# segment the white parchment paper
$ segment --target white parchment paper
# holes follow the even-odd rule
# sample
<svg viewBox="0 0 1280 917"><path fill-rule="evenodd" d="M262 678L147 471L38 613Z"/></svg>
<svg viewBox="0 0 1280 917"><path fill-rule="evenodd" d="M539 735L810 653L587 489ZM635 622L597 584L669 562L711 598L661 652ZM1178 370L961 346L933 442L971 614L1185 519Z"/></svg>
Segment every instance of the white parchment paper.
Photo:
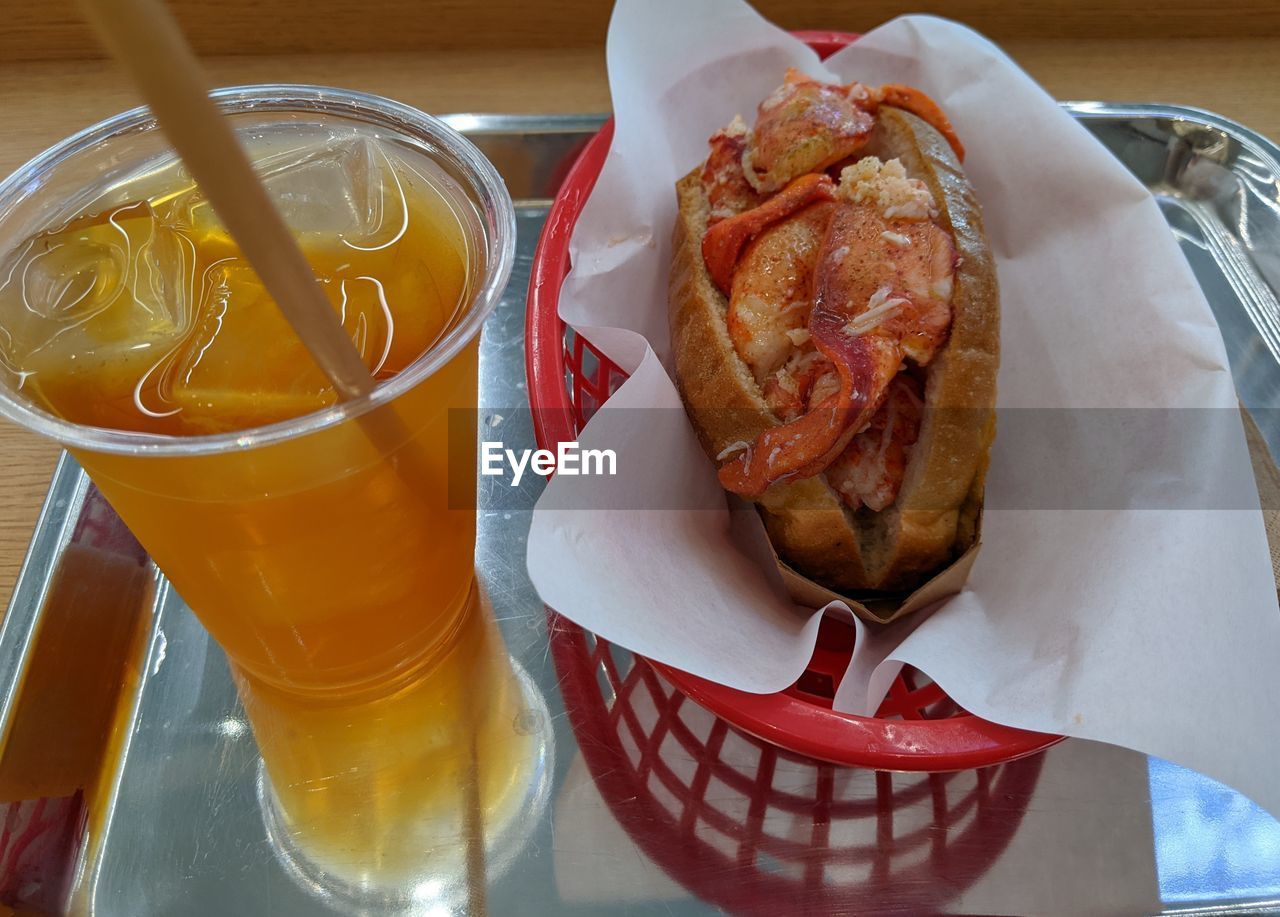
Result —
<svg viewBox="0 0 1280 917"><path fill-rule="evenodd" d="M535 511L528 548L529 571L543 599L566 617L638 653L742 690L771 693L795 681L812 653L819 614L791 605L761 548L762 533L751 512L731 512L689 425L664 364L669 354L666 290L676 180L705 157L707 136L737 113L751 120L756 106L792 65L823 79L916 85L943 105L968 149L965 168L979 195L999 270L1003 315L999 407L1006 408L1211 408L1230 412L1236 403L1222 340L1212 314L1154 202L1142 186L993 44L957 24L925 16L895 19L820 65L811 51L736 0L619 0L609 32L608 65L617 127L612 149L572 240L573 271L563 287L560 315L633 375L581 433L581 446L616 451L617 477L555 477ZM1104 468L1138 492L1202 493L1209 509L1000 509L1000 496L1026 481L1026 456L998 436L992 459L982 549L966 590L927 613L865 632L836 701L839 709L871 713L902 663L918 666L970 711L999 723L1111 742L1170 759L1229 783L1280 815L1280 784L1271 777L1280 741L1273 699L1280 695L1280 618L1261 515L1256 506L1213 499L1219 481L1251 480L1242 428L1235 417L1209 435L1111 457L1106 443L1041 451L1035 457L1054 480L1086 480Z"/></svg>

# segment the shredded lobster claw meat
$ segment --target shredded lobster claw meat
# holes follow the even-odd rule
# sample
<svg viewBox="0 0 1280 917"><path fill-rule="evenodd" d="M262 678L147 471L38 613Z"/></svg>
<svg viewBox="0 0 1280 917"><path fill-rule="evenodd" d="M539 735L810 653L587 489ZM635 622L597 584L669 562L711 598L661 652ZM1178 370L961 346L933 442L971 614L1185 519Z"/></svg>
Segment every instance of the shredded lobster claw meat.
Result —
<svg viewBox="0 0 1280 917"><path fill-rule="evenodd" d="M883 511L895 502L904 479L912 448L917 440L923 417L923 384L910 374L899 373L890 384L887 395L865 431L854 436L843 452L824 471L828 482L850 508L856 510L864 506L873 511Z"/></svg>
<svg viewBox="0 0 1280 917"><path fill-rule="evenodd" d="M874 87L855 82L844 86L824 84L793 69L788 71L784 83L759 105L755 127L747 133L740 120L711 139L713 159L719 147L722 160L734 147L741 150L741 173L748 189L770 195L801 175L824 170L857 154L870 140L876 124L876 114L881 106L895 107L920 117L941 133L962 162L965 152L946 114L928 95L913 87L897 84ZM741 187L736 187L734 196L740 201L747 199ZM720 201L713 197L713 210ZM717 174L729 175L722 167Z"/></svg>
<svg viewBox="0 0 1280 917"><path fill-rule="evenodd" d="M875 126L873 100L861 88L827 85L790 68L783 85L760 104L754 129L747 135L742 164L746 180L760 193L775 193L799 175L821 171L854 154L866 144Z"/></svg>
<svg viewBox="0 0 1280 917"><path fill-rule="evenodd" d="M815 202L834 200L835 183L826 174L808 174L796 179L782 191L760 206L720 221L707 230L702 243L702 253L712 279L721 290L727 294L731 290L733 271L744 248L751 240L769 226Z"/></svg>
<svg viewBox="0 0 1280 917"><path fill-rule="evenodd" d="M718 131L709 138L709 153L704 163L700 178L710 206L708 225L755 207L764 202L765 196L754 189L747 180L741 164L748 130L741 118L736 118L730 124Z"/></svg>
<svg viewBox="0 0 1280 917"><path fill-rule="evenodd" d="M833 461L876 412L891 380L898 373L903 354L901 342L893 334L851 334L849 272L840 269L851 239L860 232L858 210L839 207L832 216L816 271L814 304L808 326L811 342L839 373L839 391L793 421L764 431L750 447L720 468L719 477L724 488L750 498L759 497L772 483L817 474Z"/></svg>
<svg viewBox="0 0 1280 917"><path fill-rule="evenodd" d="M759 498L773 483L816 475L832 462L879 408L879 399L898 370L900 353L892 342L880 337L841 338L839 331L846 321L844 317L829 313L824 321L811 321L810 327L819 350L838 368L840 379L840 391L794 421L765 431L749 447L720 469L719 480L726 489L749 498Z"/></svg>
<svg viewBox="0 0 1280 917"><path fill-rule="evenodd" d="M929 363L948 337L957 257L953 238L936 222L937 205L924 181L908 175L902 163L859 154L873 134L881 105L907 110L932 125L962 158L964 152L946 115L927 95L909 86L826 85L792 70L784 83L761 104L752 130L739 118L710 138L710 151L700 176L710 209L701 250L710 278L728 298L725 321L735 350L756 378L764 400L781 424L764 432L719 468L720 481L729 491L757 499L774 483L815 475L838 465L833 483L849 505L882 509L894 500L920 420L920 406L911 401L916 381L897 384L900 405L879 415L900 370ZM841 166L839 184L826 172Z"/></svg>

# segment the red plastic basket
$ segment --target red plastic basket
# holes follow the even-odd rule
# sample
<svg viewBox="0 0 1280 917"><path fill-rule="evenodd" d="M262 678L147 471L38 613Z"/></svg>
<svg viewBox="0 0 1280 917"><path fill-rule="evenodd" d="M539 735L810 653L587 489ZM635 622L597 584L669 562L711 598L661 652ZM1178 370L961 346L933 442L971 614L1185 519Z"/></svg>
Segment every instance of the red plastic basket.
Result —
<svg viewBox="0 0 1280 917"><path fill-rule="evenodd" d="M773 695L752 695L649 661L687 696L744 731L786 749L826 761L897 771L945 772L1007 762L1042 750L1063 738L996 725L963 711L921 673L904 669L875 717L862 717L832 711L832 698L850 657L854 632L850 624L828 617L821 626L815 653L805 673L789 689ZM526 370L536 438L541 449L554 449L559 442L575 440L583 425L623 382L627 375L570 328L558 316L559 291L570 267L568 245L574 226L602 168L613 134L610 120L586 146L570 170L550 210L532 263L526 322ZM830 32L801 32L800 36L824 58L850 43L857 36Z"/></svg>
<svg viewBox="0 0 1280 917"><path fill-rule="evenodd" d="M732 914L944 914L1000 860L1035 797L1043 761L1041 756L958 773L902 774L841 768L785 751L741 733L688 699L652 666L552 614L549 620L550 643L569 722L596 788L618 822L648 859L702 900Z"/></svg>

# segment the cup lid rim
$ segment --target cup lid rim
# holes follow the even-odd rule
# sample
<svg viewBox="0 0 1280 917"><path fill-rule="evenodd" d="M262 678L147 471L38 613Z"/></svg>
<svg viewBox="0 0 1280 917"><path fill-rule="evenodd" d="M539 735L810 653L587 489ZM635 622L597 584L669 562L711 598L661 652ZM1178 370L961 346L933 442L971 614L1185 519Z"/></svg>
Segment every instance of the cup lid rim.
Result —
<svg viewBox="0 0 1280 917"><path fill-rule="evenodd" d="M460 165L484 197L481 219L492 223L485 256L485 276L462 320L408 367L375 387L368 395L272 424L221 433L186 436L146 433L82 425L54 416L0 387L0 416L69 447L101 453L167 456L208 454L261 447L306 435L353 419L399 397L433 374L476 336L506 288L514 262L516 227L514 206L502 177L472 142L441 119L385 97L334 87L284 83L226 87L210 93L218 108L235 113L297 111L351 118L365 117L371 124L398 129L410 139L426 140ZM0 182L0 219L13 201L26 194L34 176L113 137L159 128L148 107L140 106L93 124L43 151Z"/></svg>

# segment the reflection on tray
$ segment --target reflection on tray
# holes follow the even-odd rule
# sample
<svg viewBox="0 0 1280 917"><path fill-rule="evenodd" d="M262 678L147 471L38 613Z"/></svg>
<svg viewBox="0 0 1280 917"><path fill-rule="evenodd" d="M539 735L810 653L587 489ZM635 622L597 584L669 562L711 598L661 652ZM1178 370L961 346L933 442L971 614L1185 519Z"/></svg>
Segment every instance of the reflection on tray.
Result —
<svg viewBox="0 0 1280 917"><path fill-rule="evenodd" d="M1279 898L1280 894L1280 823L1248 798L1207 777L1152 756L1148 763L1156 860L1161 900L1167 903L1205 903L1229 900Z"/></svg>
<svg viewBox="0 0 1280 917"><path fill-rule="evenodd" d="M917 912L942 907L976 882L999 857L1019 827L1044 761L1038 755L998 767L947 774L899 774L838 767L793 755L740 733L686 698L645 663L559 619L552 618L552 647L569 717L588 770L612 814L644 853L691 893L735 913L833 913L857 900L860 909L899 908Z"/></svg>
<svg viewBox="0 0 1280 917"><path fill-rule="evenodd" d="M90 489L40 608L41 621L36 645L0 739L0 912L7 906L52 913L59 910L72 877L72 866L87 829L92 831L94 806L98 801L97 775L119 740L115 727L117 705L127 703L150 607L152 580L145 553L118 522L98 491Z"/></svg>

